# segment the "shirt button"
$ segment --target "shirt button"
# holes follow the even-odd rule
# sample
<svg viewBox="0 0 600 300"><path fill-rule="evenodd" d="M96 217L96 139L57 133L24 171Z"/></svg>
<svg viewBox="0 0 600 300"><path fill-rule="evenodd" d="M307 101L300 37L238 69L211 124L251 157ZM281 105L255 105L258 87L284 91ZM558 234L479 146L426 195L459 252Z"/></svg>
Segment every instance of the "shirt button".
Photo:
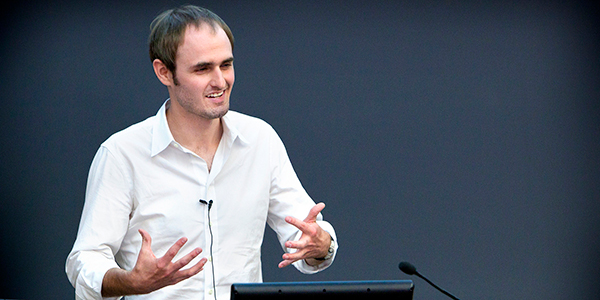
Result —
<svg viewBox="0 0 600 300"><path fill-rule="evenodd" d="M212 262L212 256L209 256L208 259L209 262Z"/></svg>
<svg viewBox="0 0 600 300"><path fill-rule="evenodd" d="M213 291L214 293L213 289L210 289L208 292L209 295L213 295Z"/></svg>

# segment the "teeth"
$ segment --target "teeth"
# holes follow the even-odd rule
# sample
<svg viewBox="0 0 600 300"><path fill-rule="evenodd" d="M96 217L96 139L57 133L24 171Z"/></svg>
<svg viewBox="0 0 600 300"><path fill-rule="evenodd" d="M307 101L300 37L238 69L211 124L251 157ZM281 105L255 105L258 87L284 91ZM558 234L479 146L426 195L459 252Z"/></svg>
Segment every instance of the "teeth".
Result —
<svg viewBox="0 0 600 300"><path fill-rule="evenodd" d="M220 91L222 92L214 93L207 95L207 97L213 98L217 98L223 95L224 93L224 91Z"/></svg>

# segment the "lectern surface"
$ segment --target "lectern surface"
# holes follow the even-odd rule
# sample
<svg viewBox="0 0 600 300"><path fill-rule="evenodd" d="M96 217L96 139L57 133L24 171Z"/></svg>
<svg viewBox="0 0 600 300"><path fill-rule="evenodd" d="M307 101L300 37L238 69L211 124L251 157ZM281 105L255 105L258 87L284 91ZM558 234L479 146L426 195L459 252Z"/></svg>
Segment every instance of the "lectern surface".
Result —
<svg viewBox="0 0 600 300"><path fill-rule="evenodd" d="M306 282L286 282L264 283L236 283L231 286L231 300L256 300L263 299L267 300L271 299L292 300L298 299L311 300L331 300L346 299L350 296L355 297L351 299L408 300L412 300L413 296L414 286L411 280L382 280L377 281L328 281Z"/></svg>

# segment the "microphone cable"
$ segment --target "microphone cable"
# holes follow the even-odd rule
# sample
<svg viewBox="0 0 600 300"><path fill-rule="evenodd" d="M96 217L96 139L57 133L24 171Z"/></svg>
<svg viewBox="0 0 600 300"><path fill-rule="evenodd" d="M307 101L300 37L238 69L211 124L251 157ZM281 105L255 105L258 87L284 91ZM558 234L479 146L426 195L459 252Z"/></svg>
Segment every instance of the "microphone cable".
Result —
<svg viewBox="0 0 600 300"><path fill-rule="evenodd" d="M209 245L210 258L212 275L213 291L214 299L217 300L216 282L215 277L214 257L213 254L213 236L211 223L210 214L210 210L212 206L213 202L213 200L209 200L209 202L205 202L207 201L201 199L200 202L208 205L208 214L207 212L208 220L208 225L210 237L210 247Z"/></svg>

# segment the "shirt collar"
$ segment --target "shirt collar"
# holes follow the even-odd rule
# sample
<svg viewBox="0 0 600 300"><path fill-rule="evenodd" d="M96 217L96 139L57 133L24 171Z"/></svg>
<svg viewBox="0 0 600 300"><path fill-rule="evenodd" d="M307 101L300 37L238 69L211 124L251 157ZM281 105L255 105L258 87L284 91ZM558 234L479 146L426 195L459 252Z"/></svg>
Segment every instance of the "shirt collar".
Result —
<svg viewBox="0 0 600 300"><path fill-rule="evenodd" d="M176 142L171 134L166 117L166 112L170 106L170 99L167 99L163 104L157 113L155 119L153 126L152 134L151 157L153 157L165 150L171 143ZM227 143L230 148L238 138L242 145L248 145L247 141L243 136L236 126L235 122L231 118L229 112L223 117L221 118L223 126L223 136L222 141L228 142Z"/></svg>
<svg viewBox="0 0 600 300"><path fill-rule="evenodd" d="M227 137L229 145L233 145L236 139L243 145L247 145L248 143L247 139L245 138L239 130L236 123L229 112L226 115L221 118L223 126L223 134Z"/></svg>
<svg viewBox="0 0 600 300"><path fill-rule="evenodd" d="M170 143L174 141L174 139L169 129L166 117L166 111L170 105L170 101L168 98L163 104L157 113L155 119L152 132L151 157L153 157L167 148Z"/></svg>

